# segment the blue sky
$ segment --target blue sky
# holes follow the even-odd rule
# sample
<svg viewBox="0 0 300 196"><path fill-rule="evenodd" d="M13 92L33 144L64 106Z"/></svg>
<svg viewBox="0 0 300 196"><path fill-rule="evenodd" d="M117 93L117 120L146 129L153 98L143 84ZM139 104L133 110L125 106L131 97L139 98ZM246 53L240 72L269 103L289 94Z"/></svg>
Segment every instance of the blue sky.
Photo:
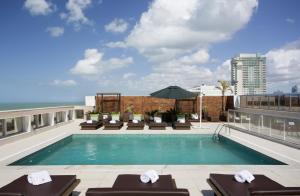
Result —
<svg viewBox="0 0 300 196"><path fill-rule="evenodd" d="M235 0L184 0L180 1L160 0L64 0L31 0L21 1L1 0L0 5L0 64L1 68L0 87L1 93L0 102L39 101L82 101L85 95L93 95L97 92L120 92L125 95L146 95L165 86L176 84L187 88L204 83L214 85L218 79L230 79L230 72L229 59L239 53L249 53L256 52L266 55L268 59L267 72L268 92L279 90L289 92L292 85L300 84L300 80L297 74L300 70L300 14L297 10L300 6L300 1L294 0L279 0L267 1L247 0L243 1Z"/></svg>

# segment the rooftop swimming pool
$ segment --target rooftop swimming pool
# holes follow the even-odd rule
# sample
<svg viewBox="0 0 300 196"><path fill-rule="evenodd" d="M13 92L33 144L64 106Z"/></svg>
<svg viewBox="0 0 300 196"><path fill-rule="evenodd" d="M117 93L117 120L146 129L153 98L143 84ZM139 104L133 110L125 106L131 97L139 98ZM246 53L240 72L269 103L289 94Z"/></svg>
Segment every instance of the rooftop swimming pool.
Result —
<svg viewBox="0 0 300 196"><path fill-rule="evenodd" d="M168 134L120 134L118 135L74 134L23 158L9 165L199 165L277 165L284 165L284 163L242 145L225 137L221 136L219 141L213 140L212 135L206 134L176 134L172 135Z"/></svg>

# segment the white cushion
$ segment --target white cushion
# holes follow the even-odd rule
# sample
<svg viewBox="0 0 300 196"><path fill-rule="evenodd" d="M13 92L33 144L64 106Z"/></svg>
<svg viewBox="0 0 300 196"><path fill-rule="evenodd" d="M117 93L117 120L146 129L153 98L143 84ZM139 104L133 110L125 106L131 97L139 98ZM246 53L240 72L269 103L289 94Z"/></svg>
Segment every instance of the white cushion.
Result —
<svg viewBox="0 0 300 196"><path fill-rule="evenodd" d="M111 120L110 122L109 120L109 123L114 124L116 124L116 121L115 120Z"/></svg>
<svg viewBox="0 0 300 196"><path fill-rule="evenodd" d="M134 120L141 121L142 119L142 115L140 114L134 114L133 117Z"/></svg>
<svg viewBox="0 0 300 196"><path fill-rule="evenodd" d="M199 118L197 113L191 115L192 119L198 119Z"/></svg>
<svg viewBox="0 0 300 196"><path fill-rule="evenodd" d="M161 117L154 117L154 122L159 123L163 122L162 121Z"/></svg>
<svg viewBox="0 0 300 196"><path fill-rule="evenodd" d="M136 123L140 122L139 121L135 119L131 122Z"/></svg>
<svg viewBox="0 0 300 196"><path fill-rule="evenodd" d="M185 123L185 119L178 119L178 122L181 123Z"/></svg>

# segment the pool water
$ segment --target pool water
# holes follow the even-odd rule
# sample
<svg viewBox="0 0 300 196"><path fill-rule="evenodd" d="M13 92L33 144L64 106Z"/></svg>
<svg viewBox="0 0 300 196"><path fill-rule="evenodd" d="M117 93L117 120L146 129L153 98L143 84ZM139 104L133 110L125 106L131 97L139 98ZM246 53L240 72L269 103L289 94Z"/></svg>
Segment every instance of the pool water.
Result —
<svg viewBox="0 0 300 196"><path fill-rule="evenodd" d="M166 164L171 165L193 165L197 164L218 165L243 165L247 164L252 165L282 165L283 163L231 140L225 137L220 137L219 141L212 140L212 135L194 134L178 134L174 135L160 134L143 135L139 134L106 135L86 134L76 134L65 138L9 165L162 165Z"/></svg>

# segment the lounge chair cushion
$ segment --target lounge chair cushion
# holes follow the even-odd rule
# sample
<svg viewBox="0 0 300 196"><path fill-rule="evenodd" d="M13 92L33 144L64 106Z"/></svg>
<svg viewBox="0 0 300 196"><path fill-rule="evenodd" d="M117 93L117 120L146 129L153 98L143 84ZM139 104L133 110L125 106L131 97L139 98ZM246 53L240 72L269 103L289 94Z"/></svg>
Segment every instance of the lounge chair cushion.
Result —
<svg viewBox="0 0 300 196"><path fill-rule="evenodd" d="M86 196L189 196L189 193L187 189L180 189L166 190L152 189L154 190L148 189L141 189L143 190L138 189L134 190L135 189L123 189L105 188L89 188L87 192L86 191Z"/></svg>
<svg viewBox="0 0 300 196"><path fill-rule="evenodd" d="M210 174L210 178L209 179L213 184L223 195L238 196L243 196L248 194L249 188L255 188L276 189L281 189L285 187L278 183L263 175L254 175L255 179L250 183L240 183L236 181L235 180L233 175L221 174Z"/></svg>
<svg viewBox="0 0 300 196"><path fill-rule="evenodd" d="M159 175L159 179L156 183L150 184L152 183L144 183L140 182L140 175L123 174L125 175L119 175L116 180L112 188L88 188L86 195L89 196L153 196L189 196L189 193L187 189L177 189L176 186L175 181L173 180L171 175Z"/></svg>
<svg viewBox="0 0 300 196"><path fill-rule="evenodd" d="M277 189L257 188L249 188L248 193L249 196L259 196L280 195L290 195L288 196L295 195L300 195L300 187L286 187L281 189Z"/></svg>
<svg viewBox="0 0 300 196"><path fill-rule="evenodd" d="M17 196L15 195L34 196L59 196L63 194L76 180L76 176L74 175L51 175L52 182L51 180L51 182L39 185L33 185L27 182L27 175L24 175L19 178L1 188L0 189L0 195L12 195Z"/></svg>
<svg viewBox="0 0 300 196"><path fill-rule="evenodd" d="M161 175L159 176L159 180L155 183L143 183L140 181L140 177L139 175L135 175L125 174L123 175L119 175L115 181L113 185L113 188L118 188L116 189L125 188L134 188L143 189L147 188L156 189L158 188L163 189L176 189L176 185L173 183L171 175Z"/></svg>

